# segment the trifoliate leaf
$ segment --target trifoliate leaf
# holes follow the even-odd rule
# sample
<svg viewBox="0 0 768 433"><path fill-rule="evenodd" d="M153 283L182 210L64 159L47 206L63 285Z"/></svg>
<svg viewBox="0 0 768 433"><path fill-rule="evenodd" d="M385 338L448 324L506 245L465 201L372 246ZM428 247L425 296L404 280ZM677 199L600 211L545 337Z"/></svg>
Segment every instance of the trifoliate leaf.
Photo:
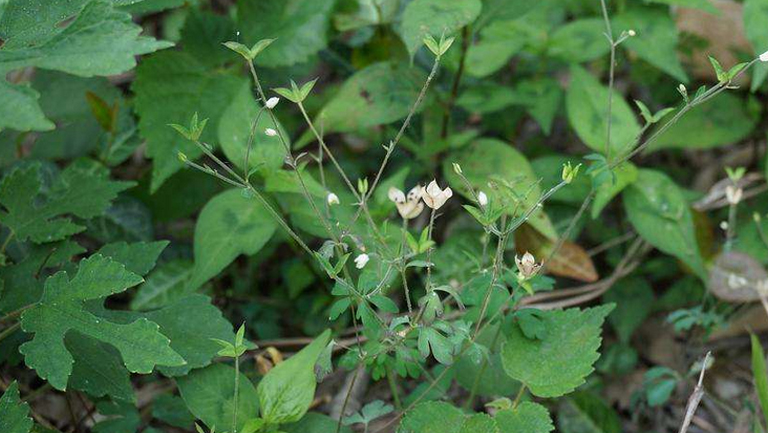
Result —
<svg viewBox="0 0 768 433"><path fill-rule="evenodd" d="M18 387L18 383L14 381L7 389L0 400L0 414L3 414L0 418L0 430L4 433L28 433L32 427L33 422L29 415L29 404L21 402Z"/></svg>
<svg viewBox="0 0 768 433"><path fill-rule="evenodd" d="M555 429L550 418L548 410L543 406L539 404L531 402L522 402L516 408L505 409L498 412L495 417L500 432L507 433L547 433Z"/></svg>
<svg viewBox="0 0 768 433"><path fill-rule="evenodd" d="M601 327L606 316L613 308L612 304L583 310L575 309L556 311L543 311L540 316L546 326L547 336L541 340L533 340L526 337L518 324L512 323L506 331L507 340L502 349L502 361L505 371L513 378L522 382L530 389L531 393L539 397L556 397L569 393L585 382L585 378L593 371L593 364L599 357L598 349L601 342Z"/></svg>
<svg viewBox="0 0 768 433"><path fill-rule="evenodd" d="M243 30L243 36L249 44L255 44L260 40L275 39L270 45L256 56L254 62L258 65L270 67L287 66L304 62L327 45L326 33L329 26L330 14L335 2L331 0L291 1L261 1L239 0L238 5L238 28Z"/></svg>
<svg viewBox="0 0 768 433"><path fill-rule="evenodd" d="M482 6L481 0L414 0L407 5L403 13L402 24L400 33L412 58L423 43L424 38L431 35L437 38L444 34L449 35L474 21L480 13Z"/></svg>
<svg viewBox="0 0 768 433"><path fill-rule="evenodd" d="M254 255L265 245L275 231L277 224L264 207L254 198L243 197L241 190L233 189L218 195L209 201L200 213L195 230L194 250L195 258L195 271L189 283L190 290L196 288L220 272L240 254Z"/></svg>
<svg viewBox="0 0 768 433"><path fill-rule="evenodd" d="M219 69L212 70L192 56L184 52L166 51L144 58L136 71L136 79L131 87L136 95L135 104L136 111L139 116L139 129L141 134L147 141L147 154L153 161L152 192L156 191L168 178L184 166L177 158L178 151L183 152L191 161L204 154L199 147L181 137L169 124L187 125L196 111L201 119L209 119L208 125L201 137L200 141L212 144L216 143L216 134L222 114L234 97L243 87L245 80Z"/></svg>
<svg viewBox="0 0 768 433"><path fill-rule="evenodd" d="M302 418L307 411L314 397L316 385L315 372L315 365L318 359L330 341L330 331L326 330L309 345L287 360L278 364L262 379L257 388L258 398L261 411L261 416L267 423L276 424L295 422Z"/></svg>
<svg viewBox="0 0 768 433"><path fill-rule="evenodd" d="M65 271L59 272L47 279L41 300L22 315L21 324L23 331L34 334L32 340L20 346L20 352L25 355L25 362L56 389L65 390L72 370L73 358L64 344L64 338L68 331L75 331L114 346L119 351L128 370L137 373L150 373L156 365L178 366L184 364L183 358L170 347L168 339L160 333L158 325L143 318L127 324L118 324L95 315L86 309L86 302L99 300L113 294L122 292L142 281L141 277L126 270L123 265L99 255L94 255L81 261L76 274L71 279Z"/></svg>
<svg viewBox="0 0 768 433"><path fill-rule="evenodd" d="M0 211L0 221L12 231L19 242L29 239L37 243L57 241L85 229L62 215L70 214L83 218L91 218L102 213L119 192L132 186L131 182L109 181L109 171L95 164L82 160L69 165L59 176L54 184L45 194L41 194L42 184L39 164L33 164L25 168L16 169L4 178L0 186L0 203L5 207L5 211Z"/></svg>
<svg viewBox="0 0 768 433"><path fill-rule="evenodd" d="M214 364L203 369L194 370L187 375L177 379L178 388L187 407L194 416L202 421L210 428L216 427L216 431L233 431L234 393L235 369L225 364ZM258 415L258 399L256 391L251 381L241 372L239 378L237 417L238 431L240 431L247 420L254 418Z"/></svg>

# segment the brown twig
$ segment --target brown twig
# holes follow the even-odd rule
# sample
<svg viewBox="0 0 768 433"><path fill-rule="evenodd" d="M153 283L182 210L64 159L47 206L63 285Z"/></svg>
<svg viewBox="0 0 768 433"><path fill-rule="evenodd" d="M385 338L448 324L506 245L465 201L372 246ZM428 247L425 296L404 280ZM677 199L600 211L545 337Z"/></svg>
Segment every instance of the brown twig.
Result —
<svg viewBox="0 0 768 433"><path fill-rule="evenodd" d="M694 415L704 395L703 382L704 376L711 353L712 352L707 352L703 361L697 385L688 400L685 413L685 417L678 433L686 433L694 417Z"/></svg>

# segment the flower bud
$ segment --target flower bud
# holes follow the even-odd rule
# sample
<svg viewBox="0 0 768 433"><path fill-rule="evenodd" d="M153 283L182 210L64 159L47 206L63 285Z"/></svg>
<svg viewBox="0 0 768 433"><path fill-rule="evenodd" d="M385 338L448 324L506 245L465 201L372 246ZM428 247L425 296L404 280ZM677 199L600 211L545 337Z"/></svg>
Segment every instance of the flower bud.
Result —
<svg viewBox="0 0 768 433"><path fill-rule="evenodd" d="M280 99L281 98L276 97L272 97L267 100L265 104L268 109L273 109L279 103Z"/></svg>
<svg viewBox="0 0 768 433"><path fill-rule="evenodd" d="M362 269L367 264L370 259L368 255L364 253L359 255L354 259L355 265L357 269Z"/></svg>
<svg viewBox="0 0 768 433"><path fill-rule="evenodd" d="M478 199L478 203L482 206L486 206L487 205L489 200L488 199L487 195L482 191L479 191L477 199Z"/></svg>
<svg viewBox="0 0 768 433"><path fill-rule="evenodd" d="M272 137L277 136L277 131L274 129L270 128L266 128L265 131L264 131L267 136Z"/></svg>
<svg viewBox="0 0 768 433"><path fill-rule="evenodd" d="M339 197L334 193L330 192L327 196L326 200L328 205L336 205L340 203Z"/></svg>

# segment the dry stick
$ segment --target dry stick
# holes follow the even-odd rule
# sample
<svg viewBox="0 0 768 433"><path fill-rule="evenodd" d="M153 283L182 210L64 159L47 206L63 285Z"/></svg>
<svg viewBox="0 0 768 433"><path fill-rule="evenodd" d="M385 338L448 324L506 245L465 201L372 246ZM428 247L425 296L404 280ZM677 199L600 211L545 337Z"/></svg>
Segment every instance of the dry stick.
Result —
<svg viewBox="0 0 768 433"><path fill-rule="evenodd" d="M703 381L708 361L712 353L708 351L703 361L701 370L698 381L693 393L689 398L686 408L685 418L681 427L678 433L686 433L702 398L704 396Z"/></svg>

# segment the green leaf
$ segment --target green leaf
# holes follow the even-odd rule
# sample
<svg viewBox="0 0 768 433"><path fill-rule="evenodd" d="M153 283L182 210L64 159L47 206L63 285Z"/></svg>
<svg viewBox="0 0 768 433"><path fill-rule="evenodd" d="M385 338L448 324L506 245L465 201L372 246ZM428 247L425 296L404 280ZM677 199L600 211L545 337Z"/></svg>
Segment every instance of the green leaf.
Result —
<svg viewBox="0 0 768 433"><path fill-rule="evenodd" d="M129 374L123 363L119 352L109 345L98 340L73 331L65 337L65 344L68 350L73 356L74 362L72 372L68 385L72 388L83 391L94 397L110 396L115 400L130 402L136 401Z"/></svg>
<svg viewBox="0 0 768 433"><path fill-rule="evenodd" d="M477 395L488 397L503 395L513 395L519 390L520 384L508 376L503 369L499 349L506 339L503 334L499 334L496 343L493 347L489 347L497 333L498 325L491 325L481 332L472 348L466 351L461 357L457 359L453 368L456 372L456 381L468 391L474 389ZM488 286L489 280L484 280L484 288Z"/></svg>
<svg viewBox="0 0 768 433"><path fill-rule="evenodd" d="M117 401L107 401L103 400L95 404L98 412L102 416L100 421L93 426L92 433L117 433L137 431L141 423L141 418L137 407L132 403Z"/></svg>
<svg viewBox="0 0 768 433"><path fill-rule="evenodd" d="M628 279L619 280L612 289L603 296L604 303L614 303L618 306L608 317L609 322L612 324L619 338L620 342L628 344L633 333L644 321L651 312L655 299L652 287L645 280L637 278L626 278Z"/></svg>
<svg viewBox="0 0 768 433"><path fill-rule="evenodd" d="M73 359L63 341L68 331L75 331L112 345L119 351L128 370L137 373L150 373L156 365L178 366L184 364L183 358L170 347L170 341L158 331L158 325L146 319L139 319L128 324L119 324L94 315L85 308L87 301L100 300L110 295L122 292L142 281L141 277L126 270L123 265L99 255L94 255L81 261L76 275L70 279L67 272L61 271L50 277L46 281L42 299L22 315L21 326L25 332L35 334L32 340L22 345L19 350L25 357L26 364L37 371L38 375L47 380L56 389L64 390L72 370Z"/></svg>
<svg viewBox="0 0 768 433"><path fill-rule="evenodd" d="M560 27L551 35L549 42L549 55L573 63L581 63L599 58L607 54L610 50L610 44L605 36L605 25L603 20L599 18L586 18L574 20Z"/></svg>
<svg viewBox="0 0 768 433"><path fill-rule="evenodd" d="M21 402L18 388L18 384L15 380L6 390L0 400L0 414L4 415L0 419L0 430L4 433L28 433L32 427L33 422L29 415L29 404Z"/></svg>
<svg viewBox="0 0 768 433"><path fill-rule="evenodd" d="M478 40L470 45L467 51L465 62L466 73L475 77L486 77L496 72L508 64L510 59L522 50L528 41L532 38L531 23L522 19L494 21L480 30ZM458 59L460 55L457 50L449 59ZM454 68L459 68L457 63Z"/></svg>
<svg viewBox="0 0 768 433"><path fill-rule="evenodd" d="M460 433L465 417L462 411L448 403L442 402L425 402L417 405L412 409L406 413L402 420L398 431L401 433Z"/></svg>
<svg viewBox="0 0 768 433"><path fill-rule="evenodd" d="M181 38L180 42L186 52L202 63L213 67L220 66L228 62L238 60L237 56L222 45L223 42L231 40L237 37L234 23L231 17L218 14L211 11L205 11L191 7L180 32Z"/></svg>
<svg viewBox="0 0 768 433"><path fill-rule="evenodd" d="M720 14L720 10L711 3L710 0L648 0L652 3L657 3L669 5L675 5L688 8L693 8L700 9L714 15Z"/></svg>
<svg viewBox="0 0 768 433"><path fill-rule="evenodd" d="M184 260L174 260L160 265L156 268L147 276L146 280L139 288L131 302L130 306L132 310L148 310L161 308L181 298L187 293L185 290L188 281L194 271L194 267L192 262Z"/></svg>
<svg viewBox="0 0 768 433"><path fill-rule="evenodd" d="M613 175L611 180L599 184L592 206L591 213L593 219L597 218L605 207L610 203L612 199L624 190L628 186L636 181L638 174L638 170L636 166L629 162L624 162L613 169L612 173Z"/></svg>
<svg viewBox="0 0 768 433"><path fill-rule="evenodd" d="M565 433L622 433L621 422L616 412L598 396L588 392L583 391L575 393L562 401L559 407L558 414L558 431Z"/></svg>
<svg viewBox="0 0 768 433"><path fill-rule="evenodd" d="M514 322L506 332L507 340L502 349L502 361L505 371L513 378L522 382L530 389L531 393L539 397L557 397L569 393L585 382L585 378L593 371L593 364L599 357L597 350L601 343L601 329L604 319L613 308L610 304L598 307L581 310L575 308L564 310L543 311L540 315L546 325L547 335L543 340L533 340L526 338L519 326Z"/></svg>
<svg viewBox="0 0 768 433"><path fill-rule="evenodd" d="M327 46L326 34L329 26L330 14L334 4L334 0L324 0L302 1L298 0L274 1L261 1L239 0L237 5L238 17L237 27L243 31L244 39L252 45L260 40L275 39L273 43L254 60L257 65L270 67L287 66L308 61L310 57Z"/></svg>
<svg viewBox="0 0 768 433"><path fill-rule="evenodd" d="M461 28L473 22L478 16L482 7L481 0L414 0L407 5L403 13L402 24L400 34L412 58L423 43L424 38L430 35L438 37L444 34L449 35Z"/></svg>
<svg viewBox="0 0 768 433"><path fill-rule="evenodd" d="M129 244L125 242L118 242L105 245L97 252L103 256L107 257L124 265L128 271L144 276L155 267L155 264L159 256L169 243L169 241L157 241L155 242L140 242Z"/></svg>
<svg viewBox="0 0 768 433"><path fill-rule="evenodd" d="M418 94L423 79L417 71L402 64L384 62L373 64L358 72L348 79L322 110L319 116L326 132L346 132L394 122L405 117L409 112Z"/></svg>
<svg viewBox="0 0 768 433"><path fill-rule="evenodd" d="M768 0L745 0L743 10L744 27L747 38L752 46L754 55L757 56L768 50L768 27L764 25L768 17ZM753 66L751 84L751 89L753 92L758 89L768 75L768 64L763 62L759 62Z"/></svg>
<svg viewBox="0 0 768 433"><path fill-rule="evenodd" d="M669 9L641 8L634 8L616 16L612 21L612 27L617 38L622 31L634 30L637 35L627 38L621 45L636 53L638 57L644 60L683 83L688 83L688 78L680 62L677 51L678 37L678 29L670 14Z"/></svg>
<svg viewBox="0 0 768 433"><path fill-rule="evenodd" d="M163 394L156 397L152 404L152 416L157 419L173 426L188 430L194 422L194 418L187 408L182 398L174 395L167 394Z"/></svg>
<svg viewBox="0 0 768 433"><path fill-rule="evenodd" d="M233 431L235 369L225 364L214 364L203 369L194 370L187 375L176 379L180 393L189 410L194 416L202 421L211 429L215 426L216 431L227 432ZM254 418L258 415L258 402L257 393L251 381L241 371L239 379L237 414L238 432L248 420Z"/></svg>
<svg viewBox="0 0 768 433"><path fill-rule="evenodd" d="M479 413L470 416L466 418L460 428L459 433L500 433L501 431L497 425L496 420L487 414Z"/></svg>
<svg viewBox="0 0 768 433"><path fill-rule="evenodd" d="M757 336L753 334L750 335L751 340L752 354L751 353L753 378L755 385L755 387L766 424L768 425L768 370L766 367L765 354L761 344Z"/></svg>
<svg viewBox="0 0 768 433"><path fill-rule="evenodd" d="M627 188L623 193L624 203L628 218L641 237L663 252L675 256L691 267L694 273L706 281L707 273L697 243L692 214L684 195L675 182L661 172L650 170L639 170L637 181Z"/></svg>
<svg viewBox="0 0 768 433"><path fill-rule="evenodd" d="M41 131L51 130L55 128L55 124L46 118L38 103L40 95L37 91L25 85L14 85L0 78L0 98L3 102L0 106L0 128L12 128L21 131L28 131L32 130Z"/></svg>
<svg viewBox="0 0 768 433"><path fill-rule="evenodd" d="M535 205L541 194L541 188L530 164L524 155L513 147L501 141L494 139L478 139L468 146L461 150L453 153L446 157L443 164L443 172L451 187L456 191L468 198L473 199L463 181L454 173L451 163L456 162L460 164L466 177L475 189L483 190L488 196L491 203L495 203L520 201L514 216L520 216ZM536 210L527 221L548 238L556 239L557 235L555 230L546 214L540 210ZM488 190L488 182L493 181L497 183L502 180L512 185L512 192L502 185L496 190ZM550 187L555 185L544 185L544 187ZM511 205L510 210L516 207Z"/></svg>
<svg viewBox="0 0 768 433"><path fill-rule="evenodd" d="M191 290L197 288L222 270L241 254L253 255L259 251L273 235L277 224L264 208L256 199L243 197L241 190L232 189L219 194L209 201L199 215L195 229L194 249L195 259L195 270L187 287Z"/></svg>
<svg viewBox="0 0 768 433"><path fill-rule="evenodd" d="M225 155L235 166L243 170L248 143L252 130L254 134L249 157L248 171L258 168L265 171L277 170L284 164L285 148L278 136L268 137L264 132L266 128L275 128L270 115L263 111L259 117L260 107L256 102L251 91L251 87L249 83L243 85L231 103L222 114L218 130L218 138ZM289 136L282 126L278 125L279 130L290 147ZM254 128L253 123L257 117L258 121Z"/></svg>
<svg viewBox="0 0 768 433"><path fill-rule="evenodd" d="M118 182L109 180L109 171L91 162L82 160L71 164L59 175L52 187L42 194L42 182L39 164L32 164L24 168L18 168L5 177L0 185L0 202L6 209L0 211L0 221L14 232L17 240L22 241L29 239L37 243L56 241L86 229L61 216L68 214L87 219L102 214L118 193L132 186L132 182Z"/></svg>
<svg viewBox="0 0 768 433"><path fill-rule="evenodd" d="M280 429L286 433L337 433L338 421L324 414L313 412L309 412L301 420L295 423L281 425ZM352 433L352 430L346 426L342 426L338 433Z"/></svg>
<svg viewBox="0 0 768 433"><path fill-rule="evenodd" d="M599 152L605 152L608 126L607 117L608 89L586 70L578 66L572 66L571 71L571 81L566 96L566 108L569 121L579 138L590 148ZM612 156L626 150L634 141L641 129L631 109L619 92L615 91L613 95L610 151Z"/></svg>
<svg viewBox="0 0 768 433"><path fill-rule="evenodd" d="M267 423L276 424L295 422L301 419L307 411L314 397L316 385L315 374L315 364L330 340L330 330L326 330L309 345L287 360L278 364L262 379L257 388L258 398L261 410L261 416Z"/></svg>
<svg viewBox="0 0 768 433"><path fill-rule="evenodd" d="M504 433L548 433L554 429L549 413L545 407L539 404L531 402L522 402L514 409L507 409L499 411L495 417L499 430Z"/></svg>
<svg viewBox="0 0 768 433"><path fill-rule="evenodd" d="M243 87L246 80L219 69L211 70L204 64L187 53L175 51L166 51L144 58L136 71L136 78L132 85L132 89L135 94L135 108L139 118L139 128L141 136L147 140L147 154L153 161L153 170L151 191L155 192L169 177L184 166L177 158L177 154L180 150L192 160L197 158L203 154L202 150L194 144L181 138L168 124L177 124L186 125L194 113L199 112L199 118L209 118L208 126L202 135L201 141L211 144L215 143L216 135L222 114Z"/></svg>

